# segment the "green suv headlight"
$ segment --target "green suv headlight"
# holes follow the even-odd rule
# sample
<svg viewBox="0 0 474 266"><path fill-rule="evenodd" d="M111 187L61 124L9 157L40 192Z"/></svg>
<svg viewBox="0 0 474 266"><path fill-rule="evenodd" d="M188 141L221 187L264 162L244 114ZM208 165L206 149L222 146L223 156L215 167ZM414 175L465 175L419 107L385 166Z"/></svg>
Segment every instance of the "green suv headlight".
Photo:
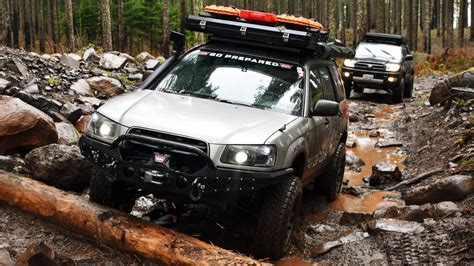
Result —
<svg viewBox="0 0 474 266"><path fill-rule="evenodd" d="M386 64L386 71L392 72L396 72L400 70L400 64L391 63L387 63L389 64Z"/></svg>
<svg viewBox="0 0 474 266"><path fill-rule="evenodd" d="M227 145L221 157L221 162L231 164L250 166L261 167L271 167L275 165L276 159L276 147L272 145Z"/></svg>
<svg viewBox="0 0 474 266"><path fill-rule="evenodd" d="M112 143L118 136L120 132L121 125L105 117L98 113L94 113L92 116L87 128L86 134L90 136L100 140L108 143Z"/></svg>

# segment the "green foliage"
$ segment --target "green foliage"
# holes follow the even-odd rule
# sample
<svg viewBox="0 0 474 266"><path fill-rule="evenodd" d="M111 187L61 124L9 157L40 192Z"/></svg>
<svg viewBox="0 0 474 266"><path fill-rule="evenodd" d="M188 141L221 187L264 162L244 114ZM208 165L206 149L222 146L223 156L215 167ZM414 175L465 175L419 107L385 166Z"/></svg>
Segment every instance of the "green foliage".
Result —
<svg viewBox="0 0 474 266"><path fill-rule="evenodd" d="M59 77L58 77L52 76L54 77L49 77L47 81L49 85L50 86L55 86L59 85L61 81Z"/></svg>

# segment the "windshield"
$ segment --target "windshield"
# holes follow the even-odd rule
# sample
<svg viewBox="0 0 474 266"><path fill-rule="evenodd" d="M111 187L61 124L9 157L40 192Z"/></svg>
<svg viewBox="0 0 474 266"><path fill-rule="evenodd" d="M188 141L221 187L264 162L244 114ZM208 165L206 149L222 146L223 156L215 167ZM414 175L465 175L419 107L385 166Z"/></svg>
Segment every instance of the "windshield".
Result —
<svg viewBox="0 0 474 266"><path fill-rule="evenodd" d="M388 61L400 61L402 58L402 48L399 46L386 44L368 43L360 43L357 48L355 57L360 59L373 58L378 58L385 59Z"/></svg>
<svg viewBox="0 0 474 266"><path fill-rule="evenodd" d="M227 103L242 105L294 115L301 115L303 102L303 81L304 73L302 68L295 65L241 55L225 53L218 53L201 50L196 50L185 56L157 86L158 91L194 96Z"/></svg>

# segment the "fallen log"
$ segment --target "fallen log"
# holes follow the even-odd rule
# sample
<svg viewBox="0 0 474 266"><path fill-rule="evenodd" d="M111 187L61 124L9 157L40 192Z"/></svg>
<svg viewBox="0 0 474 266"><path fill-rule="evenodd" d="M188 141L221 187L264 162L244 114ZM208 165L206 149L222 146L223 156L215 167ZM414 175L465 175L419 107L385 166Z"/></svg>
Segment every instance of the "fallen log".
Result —
<svg viewBox="0 0 474 266"><path fill-rule="evenodd" d="M393 186L385 189L385 191L390 191L399 188L399 187L412 184L417 183L435 174L441 173L445 170L441 168L438 169L436 169L422 173L417 176L413 178L408 179L400 182Z"/></svg>
<svg viewBox="0 0 474 266"><path fill-rule="evenodd" d="M258 261L206 243L202 241L166 228L158 227L153 224L106 207L92 203L85 199L80 197L27 178L17 176L8 172L0 171L0 200L6 203L36 215L99 243L127 252L133 253L143 257L169 265L244 264L256 265L262 263Z"/></svg>

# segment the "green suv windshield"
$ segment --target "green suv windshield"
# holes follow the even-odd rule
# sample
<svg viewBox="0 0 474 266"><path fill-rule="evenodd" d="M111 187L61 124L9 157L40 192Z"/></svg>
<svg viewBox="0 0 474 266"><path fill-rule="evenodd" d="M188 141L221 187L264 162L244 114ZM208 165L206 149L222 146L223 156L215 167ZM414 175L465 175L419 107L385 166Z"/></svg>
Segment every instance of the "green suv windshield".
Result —
<svg viewBox="0 0 474 266"><path fill-rule="evenodd" d="M301 115L303 108L303 83L304 72L302 67L296 65L236 54L214 52L202 50L196 50L186 55L156 87L159 91L193 96L233 104L237 104L294 115Z"/></svg>

